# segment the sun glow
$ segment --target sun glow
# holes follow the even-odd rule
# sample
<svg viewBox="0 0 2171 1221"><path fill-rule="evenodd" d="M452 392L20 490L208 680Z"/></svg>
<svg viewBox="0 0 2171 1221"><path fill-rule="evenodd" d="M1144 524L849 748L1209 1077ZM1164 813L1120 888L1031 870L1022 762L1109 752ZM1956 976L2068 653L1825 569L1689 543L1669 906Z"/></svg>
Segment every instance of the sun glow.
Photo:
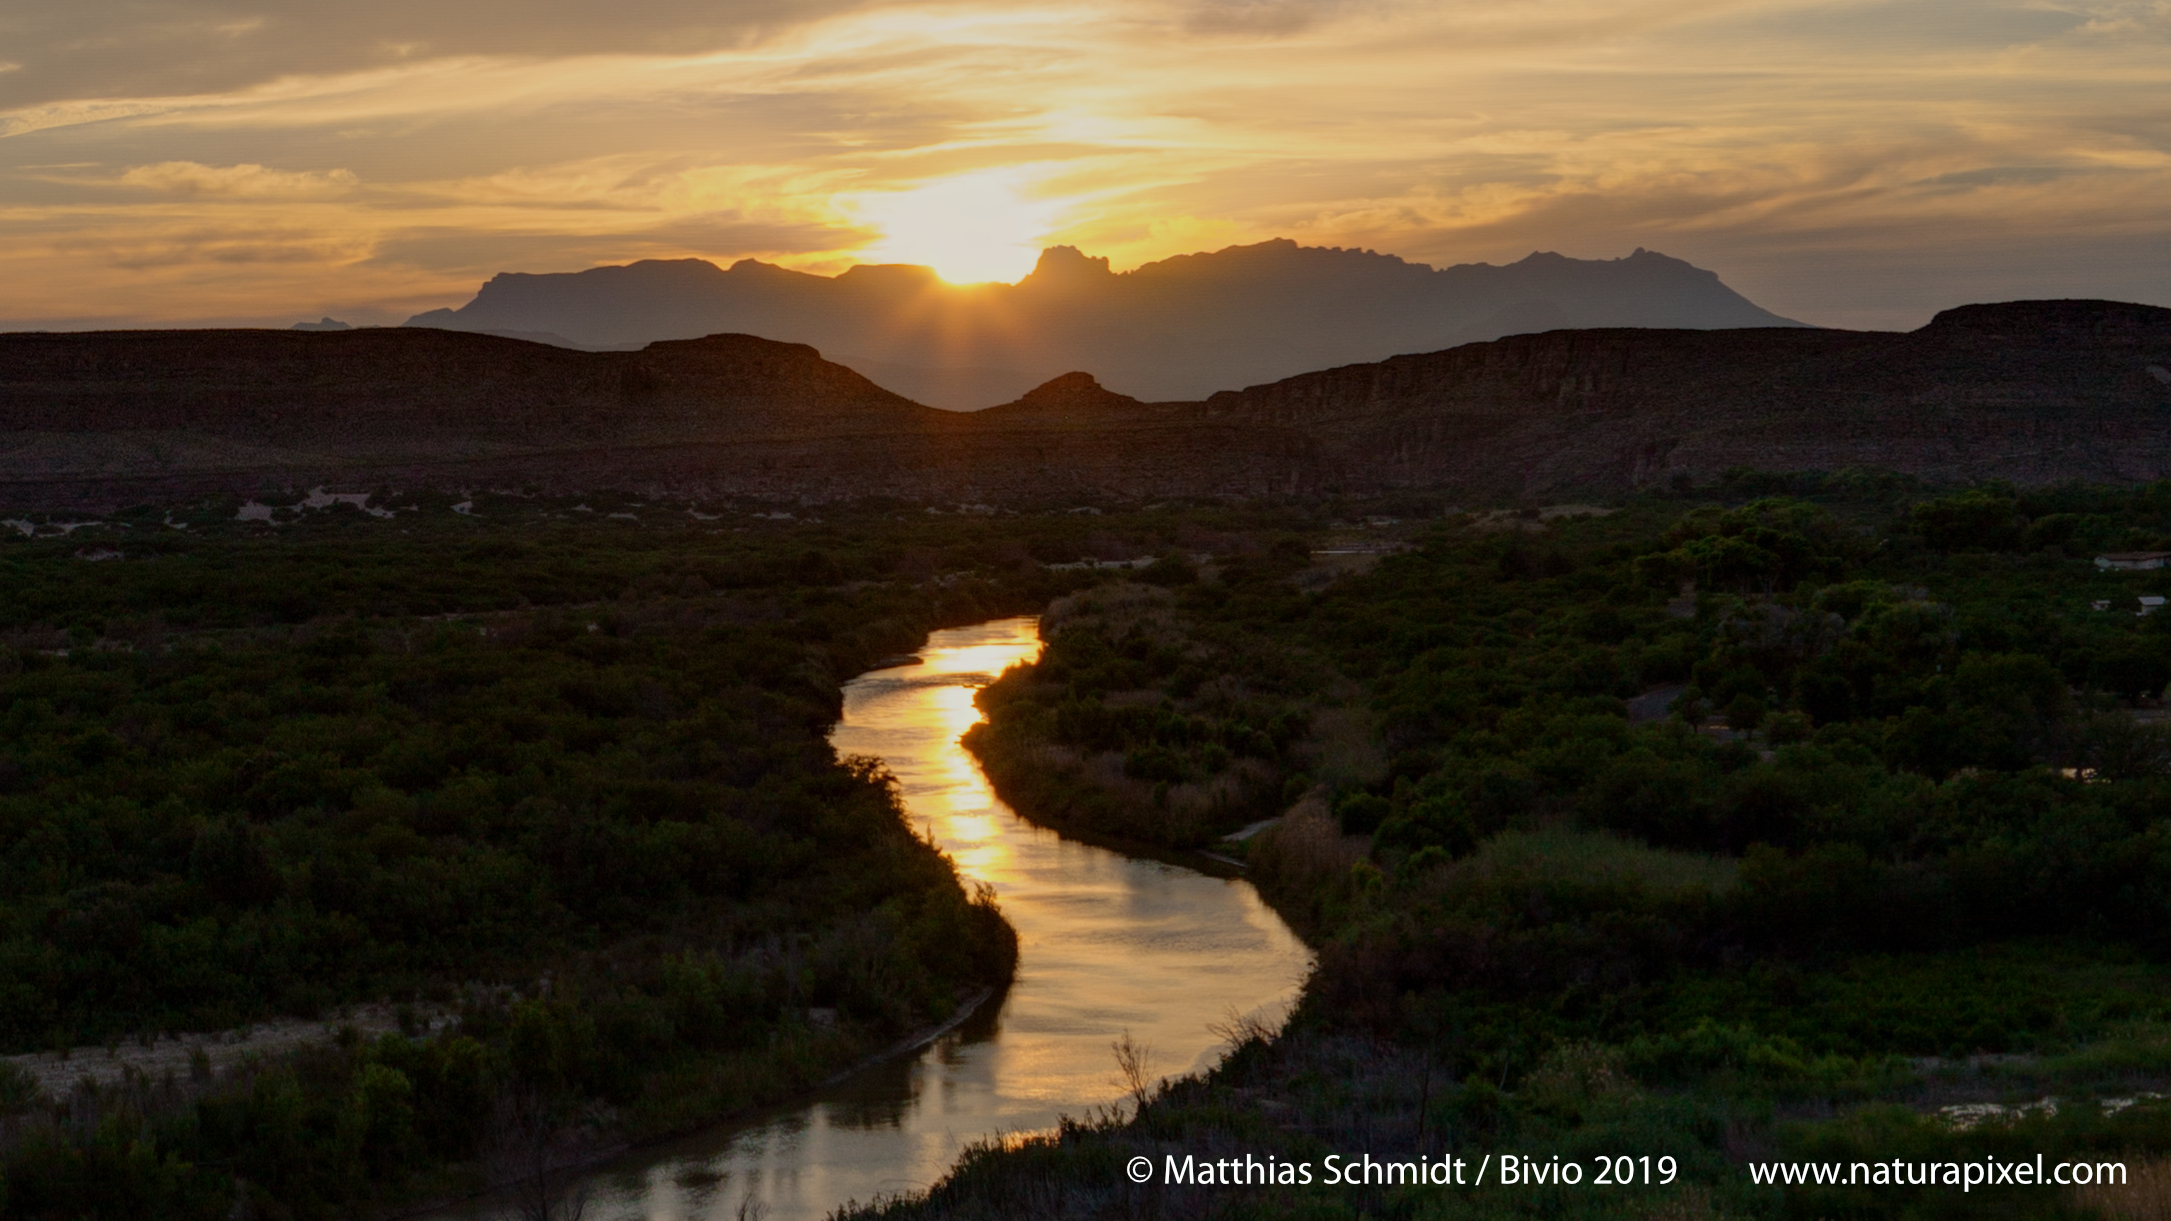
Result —
<svg viewBox="0 0 2171 1221"><path fill-rule="evenodd" d="M1061 201L1025 198L1026 174L1013 167L953 176L904 191L862 193L841 202L861 220L884 234L880 240L858 253L861 261L907 263L930 266L946 281L956 284L1019 280L1034 268L1042 239L1053 230Z"/></svg>

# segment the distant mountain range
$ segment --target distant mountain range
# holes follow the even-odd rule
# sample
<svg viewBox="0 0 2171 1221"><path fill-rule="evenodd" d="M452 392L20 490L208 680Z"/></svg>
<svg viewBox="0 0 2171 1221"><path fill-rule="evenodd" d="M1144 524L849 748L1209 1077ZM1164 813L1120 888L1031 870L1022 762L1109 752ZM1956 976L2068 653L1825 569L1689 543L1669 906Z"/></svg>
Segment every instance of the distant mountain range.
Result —
<svg viewBox="0 0 2171 1221"><path fill-rule="evenodd" d="M1560 330L1327 369L1188 402L1140 402L1073 371L1003 405L972 413L942 411L901 398L807 347L738 334L655 343L635 352L587 352L430 328L0 334L0 502L19 507L114 507L197 495L314 487L615 489L668 497L815 500L892 497L941 503L1073 504L1098 499L1296 496L1425 487L1479 499L1604 494L1740 466L1768 470L1879 468L1939 481L2001 478L2024 484L2171 478L2171 309L2100 301L2039 301L1960 307L1907 334L1790 328Z"/></svg>
<svg viewBox="0 0 2171 1221"><path fill-rule="evenodd" d="M1439 270L1369 251L1305 247L1279 240L1166 259L1124 273L1067 245L1045 250L1034 272L1015 285L950 286L925 267L868 264L829 278L744 259L726 270L703 260L646 261L573 273L497 275L467 305L415 315L405 325L480 332L582 349L634 349L655 341L733 332L811 345L890 390L931 405L964 411L1004 402L1060 373L1087 368L1115 390L1147 400L1186 400L1318 369L1516 334L1567 328L1632 327L1712 329L1803 325L1762 310L1722 283L1715 273L1641 248L1622 260L1579 260L1541 252L1509 265L1465 264Z"/></svg>

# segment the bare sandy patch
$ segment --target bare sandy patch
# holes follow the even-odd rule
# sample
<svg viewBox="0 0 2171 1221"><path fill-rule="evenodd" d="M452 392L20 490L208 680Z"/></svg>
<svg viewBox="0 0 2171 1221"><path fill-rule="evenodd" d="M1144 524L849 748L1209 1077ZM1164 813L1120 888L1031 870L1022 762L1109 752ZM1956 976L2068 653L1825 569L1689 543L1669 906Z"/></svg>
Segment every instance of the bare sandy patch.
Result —
<svg viewBox="0 0 2171 1221"><path fill-rule="evenodd" d="M161 1036L148 1043L134 1041L7 1057L8 1062L32 1076L46 1095L63 1099L86 1077L103 1087L118 1084L133 1072L154 1083L170 1076L183 1080L206 1069L220 1074L248 1059L273 1060L310 1046L335 1042L346 1028L368 1039L400 1030L396 1009L386 1004L356 1006L326 1020L276 1019L222 1032ZM445 1014L418 1014L416 1019L432 1030L452 1020Z"/></svg>

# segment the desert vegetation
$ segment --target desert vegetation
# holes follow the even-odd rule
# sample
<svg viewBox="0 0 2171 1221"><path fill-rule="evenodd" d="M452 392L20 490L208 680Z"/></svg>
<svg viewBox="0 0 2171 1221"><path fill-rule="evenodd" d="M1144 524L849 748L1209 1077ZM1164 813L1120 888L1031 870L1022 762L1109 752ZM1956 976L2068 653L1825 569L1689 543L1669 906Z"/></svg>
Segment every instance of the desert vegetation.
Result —
<svg viewBox="0 0 2171 1221"><path fill-rule="evenodd" d="M1258 885L1321 950L1300 1011L1278 1038L1239 1030L1218 1073L1174 1084L1127 1116L1086 1117L1049 1137L980 1150L928 1196L876 1209L883 1216L1979 1216L2147 1215L2149 1190L1756 1187L1742 1164L1782 1156L1828 1160L2110 1157L2154 1165L2171 1139L2171 977L2162 966L2171 862L2161 851L2171 787L2161 696L2171 673L2171 619L2143 611L2164 573L2100 569L2097 553L2162 548L2171 537L2171 488L1924 489L1900 479L1745 475L1622 501L1607 515L1451 515L1397 528L1408 546L1362 571L1329 572L1290 546L1074 595L1052 615L1044 659L982 693L992 721L970 742L1021 806L1125 836L1249 856ZM1680 1180L1617 1190L1134 1186L1120 1169L1132 1155L1432 1155L1509 1149L1526 1156L1674 1155ZM1275 811L1280 822L1238 843L1212 840Z"/></svg>
<svg viewBox="0 0 2171 1221"><path fill-rule="evenodd" d="M18 1065L4 1065L0 1160L10 1217L328 1216L517 1177L534 1187L609 1145L684 1128L806 1087L1008 980L1016 942L989 898L963 889L947 860L905 826L890 780L874 761L836 758L826 741L840 678L919 643L928 628L1032 606L1030 580L959 551L916 550L743 514L639 523L637 505L546 505L503 499L385 511L279 506L241 522L232 504L126 515L63 534L29 520L1 541L0 649L0 1051L63 1053L87 1062L75 1088L43 1091ZM210 1039L270 1018L331 1016L357 1001L397 1010L398 1031L352 1030L298 1051L152 1070L90 1071L163 1034Z"/></svg>
<svg viewBox="0 0 2171 1221"><path fill-rule="evenodd" d="M797 1091L1006 979L1015 949L997 913L905 826L880 768L829 751L839 680L917 644L927 628L1044 608L1045 657L981 692L989 720L968 742L1020 810L1076 833L1237 859L1320 956L1286 1030L1233 1022L1219 1071L1162 1085L1143 1071L1122 1110L979 1149L927 1197L876 1205L889 1216L1513 1216L2146 1215L2152 1189L1972 1194L1751 1186L1747 1160L2099 1155L2155 1167L2171 1149L2171 993L2163 963L2171 616L2141 613L2164 573L2099 569L2094 555L2171 543L2171 488L1925 489L1901 478L1740 476L1613 501L1604 511L1458 510L1429 498L1017 514L877 504L823 511L498 497L343 505L183 505L73 523L25 519L0 540L0 680L9 732L0 743L0 1034L11 1052L106 1056L141 1041L376 1005L399 1021L288 1052L44 1090L19 1070L0 1080L7 1208L23 1216L333 1216L519 1178L548 1212L582 1156ZM1672 1155L1681 1178L1614 1193L1132 1186L1120 1167L1136 1153L1450 1154L1511 1148L1524 1156Z"/></svg>

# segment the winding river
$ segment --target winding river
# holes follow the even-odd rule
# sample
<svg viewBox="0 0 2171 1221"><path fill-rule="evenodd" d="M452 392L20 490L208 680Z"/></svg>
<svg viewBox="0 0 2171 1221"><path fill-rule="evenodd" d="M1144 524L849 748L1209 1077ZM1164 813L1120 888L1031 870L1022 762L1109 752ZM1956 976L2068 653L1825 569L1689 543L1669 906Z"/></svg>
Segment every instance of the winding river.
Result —
<svg viewBox="0 0 2171 1221"><path fill-rule="evenodd" d="M1209 1068L1226 1048L1208 1025L1225 1023L1232 1011L1279 1021L1310 963L1307 950L1247 884L1071 841L1025 821L999 802L957 738L979 718L973 693L1006 667L1033 659L1040 649L1036 619L1018 618L933 633L916 664L869 671L844 687L844 713L831 738L840 754L879 756L899 778L909 816L952 856L966 880L991 882L1022 940L1018 977L1008 992L915 1055L869 1068L830 1088L754 1119L637 1151L592 1178L585 1216L606 1221L716 1221L758 1214L770 1221L819 1221L844 1204L923 1189L943 1176L966 1144L992 1136L1051 1130L1061 1115L1083 1116L1122 1097L1111 1044L1125 1032L1152 1049L1152 1074L1171 1076Z"/></svg>

